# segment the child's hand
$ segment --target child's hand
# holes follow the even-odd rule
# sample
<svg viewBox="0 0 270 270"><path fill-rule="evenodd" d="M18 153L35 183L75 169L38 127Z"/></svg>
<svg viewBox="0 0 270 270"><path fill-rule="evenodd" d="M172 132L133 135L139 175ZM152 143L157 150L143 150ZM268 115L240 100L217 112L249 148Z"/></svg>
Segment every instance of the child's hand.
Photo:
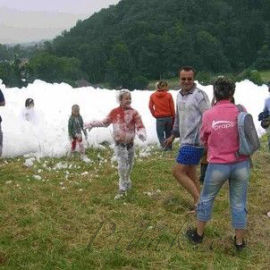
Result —
<svg viewBox="0 0 270 270"><path fill-rule="evenodd" d="M93 127L90 123L85 125L84 124L84 128L88 130L90 132Z"/></svg>

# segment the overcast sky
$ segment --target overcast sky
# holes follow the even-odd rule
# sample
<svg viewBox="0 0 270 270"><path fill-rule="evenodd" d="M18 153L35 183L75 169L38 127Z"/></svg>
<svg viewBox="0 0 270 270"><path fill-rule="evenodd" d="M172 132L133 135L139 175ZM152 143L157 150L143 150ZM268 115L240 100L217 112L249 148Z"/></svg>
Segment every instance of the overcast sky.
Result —
<svg viewBox="0 0 270 270"><path fill-rule="evenodd" d="M120 0L0 0L0 7L4 7L21 10L36 11L50 11L70 13L77 14L87 14L92 13L101 9L102 8L107 7L112 4L117 4Z"/></svg>

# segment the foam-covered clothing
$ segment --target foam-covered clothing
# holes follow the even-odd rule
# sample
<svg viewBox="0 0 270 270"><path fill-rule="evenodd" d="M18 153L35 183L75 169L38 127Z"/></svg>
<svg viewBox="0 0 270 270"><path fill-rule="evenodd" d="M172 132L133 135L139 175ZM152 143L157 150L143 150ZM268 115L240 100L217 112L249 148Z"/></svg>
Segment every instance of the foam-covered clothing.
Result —
<svg viewBox="0 0 270 270"><path fill-rule="evenodd" d="M105 119L101 121L92 121L84 126L87 128L91 127L106 127L112 124L113 126L113 138L116 143L130 143L134 141L135 134L137 133L138 136L142 136L146 139L146 131L138 111L130 107L126 108L119 106L111 111Z"/></svg>
<svg viewBox="0 0 270 270"><path fill-rule="evenodd" d="M171 94L165 89L160 89L151 94L149 102L149 108L153 117L158 118L170 117L174 118L175 117L175 113L174 102Z"/></svg>
<svg viewBox="0 0 270 270"><path fill-rule="evenodd" d="M102 121L93 121L85 125L86 128L99 127L106 127L112 124L113 126L113 136L115 143L115 147L114 149L118 164L119 184L119 191L126 191L131 188L131 183L130 176L133 165L134 157L134 144L133 146L134 139L136 132L139 137L146 139L146 131L140 116L138 112L134 109L130 107L124 108L120 106L111 111L107 117Z"/></svg>
<svg viewBox="0 0 270 270"><path fill-rule="evenodd" d="M34 124L38 124L39 120L38 114L37 113L33 107L31 108L25 108L23 109L21 115L22 113L22 118L25 120Z"/></svg>
<svg viewBox="0 0 270 270"><path fill-rule="evenodd" d="M235 105L228 100L223 100L216 103L212 108L208 110L203 114L202 125L200 133L200 139L203 144L207 149L207 159L209 163L230 163L243 161L248 159L248 157L242 155L238 156L236 154L239 149L239 140L237 122L237 118L239 111L236 105Z"/></svg>
<svg viewBox="0 0 270 270"><path fill-rule="evenodd" d="M180 145L192 145L196 146L200 145L200 129L202 121L202 116L205 111L210 108L210 104L209 99L206 93L202 90L196 87L195 83L191 90L186 93L181 89L177 95L176 106L176 112L174 124L172 132L175 137L180 137Z"/></svg>
<svg viewBox="0 0 270 270"><path fill-rule="evenodd" d="M68 129L69 137L74 138L72 139L76 138L76 136L77 134L82 135L82 131L86 136L86 131L84 129L84 123L82 118L81 115L75 116L71 115L69 119L68 125Z"/></svg>
<svg viewBox="0 0 270 270"><path fill-rule="evenodd" d="M132 184L131 181L130 176L134 161L134 147L133 143L129 143L131 144L116 144L114 149L118 164L119 184L119 190L122 191L126 191L130 189Z"/></svg>

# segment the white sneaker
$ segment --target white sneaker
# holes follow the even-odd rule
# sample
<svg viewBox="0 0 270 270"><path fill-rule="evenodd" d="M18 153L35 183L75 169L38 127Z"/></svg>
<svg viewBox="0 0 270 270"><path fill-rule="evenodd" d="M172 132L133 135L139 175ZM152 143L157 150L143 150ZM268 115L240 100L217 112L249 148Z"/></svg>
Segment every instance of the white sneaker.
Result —
<svg viewBox="0 0 270 270"><path fill-rule="evenodd" d="M82 155L81 158L81 160L87 163L89 163L91 161L86 155Z"/></svg>
<svg viewBox="0 0 270 270"><path fill-rule="evenodd" d="M117 200L126 196L127 194L128 193L124 190L119 190L115 197L113 198L116 200Z"/></svg>

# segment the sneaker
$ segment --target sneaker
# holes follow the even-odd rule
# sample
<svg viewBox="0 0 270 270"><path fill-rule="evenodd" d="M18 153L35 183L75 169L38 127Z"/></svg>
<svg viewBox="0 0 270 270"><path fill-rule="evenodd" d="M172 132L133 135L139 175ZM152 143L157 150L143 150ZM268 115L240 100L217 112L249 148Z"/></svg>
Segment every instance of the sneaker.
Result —
<svg viewBox="0 0 270 270"><path fill-rule="evenodd" d="M117 200L124 197L125 195L126 197L126 193L127 194L125 190L119 190L115 197L113 198L116 200Z"/></svg>
<svg viewBox="0 0 270 270"><path fill-rule="evenodd" d="M236 248L237 252L238 251L244 250L242 249L246 247L246 243L243 239L242 241L242 244L237 244L236 241L236 236L234 236L234 244Z"/></svg>
<svg viewBox="0 0 270 270"><path fill-rule="evenodd" d="M200 236L199 234L198 236L197 230L196 228L190 229L192 228L189 228L186 233L186 235L189 240L190 241L195 244L201 243L203 239L204 235Z"/></svg>
<svg viewBox="0 0 270 270"><path fill-rule="evenodd" d="M82 155L81 158L81 160L87 163L91 162L90 161L90 160L86 155Z"/></svg>

